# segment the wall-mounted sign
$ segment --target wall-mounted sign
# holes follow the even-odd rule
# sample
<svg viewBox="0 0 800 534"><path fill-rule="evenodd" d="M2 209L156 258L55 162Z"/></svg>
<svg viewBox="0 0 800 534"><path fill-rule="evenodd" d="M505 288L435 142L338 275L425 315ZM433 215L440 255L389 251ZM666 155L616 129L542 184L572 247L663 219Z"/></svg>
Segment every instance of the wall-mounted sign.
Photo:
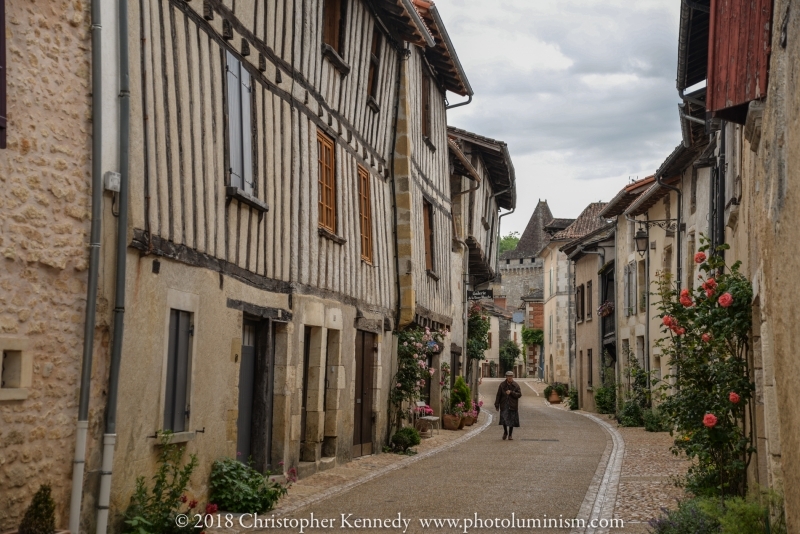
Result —
<svg viewBox="0 0 800 534"><path fill-rule="evenodd" d="M484 299L493 299L493 289L487 289L485 290L480 290L468 291L468 300L472 301L476 301Z"/></svg>

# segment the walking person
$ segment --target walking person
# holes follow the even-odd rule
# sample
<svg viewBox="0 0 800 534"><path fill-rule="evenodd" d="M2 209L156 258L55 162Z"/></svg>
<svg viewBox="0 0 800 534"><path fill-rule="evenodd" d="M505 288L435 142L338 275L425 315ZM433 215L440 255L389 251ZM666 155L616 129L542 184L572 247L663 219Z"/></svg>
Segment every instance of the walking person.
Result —
<svg viewBox="0 0 800 534"><path fill-rule="evenodd" d="M500 383L496 396L495 407L500 413L499 422L504 428L503 440L513 440L512 434L515 427L519 427L518 400L521 396L521 389L518 383L513 380L514 374L511 370L505 373L506 380Z"/></svg>

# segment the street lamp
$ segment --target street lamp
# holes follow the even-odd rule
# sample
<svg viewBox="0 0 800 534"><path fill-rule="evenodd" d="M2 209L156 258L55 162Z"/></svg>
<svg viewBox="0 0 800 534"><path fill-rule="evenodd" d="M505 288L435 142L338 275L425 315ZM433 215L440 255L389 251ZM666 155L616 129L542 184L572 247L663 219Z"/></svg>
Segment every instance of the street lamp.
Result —
<svg viewBox="0 0 800 534"><path fill-rule="evenodd" d="M636 233L634 238L635 240L636 249L640 256L644 257L647 249L648 243L648 237L647 233L644 229L640 228Z"/></svg>

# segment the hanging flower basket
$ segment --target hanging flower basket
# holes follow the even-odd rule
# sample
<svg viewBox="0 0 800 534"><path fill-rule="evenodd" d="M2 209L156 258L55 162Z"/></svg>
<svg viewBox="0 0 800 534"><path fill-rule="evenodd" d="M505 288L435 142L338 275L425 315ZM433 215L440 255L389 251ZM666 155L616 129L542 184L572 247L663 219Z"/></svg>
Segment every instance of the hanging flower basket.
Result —
<svg viewBox="0 0 800 534"><path fill-rule="evenodd" d="M607 317L613 314L614 310L614 303L607 300L598 307L597 312L600 317Z"/></svg>

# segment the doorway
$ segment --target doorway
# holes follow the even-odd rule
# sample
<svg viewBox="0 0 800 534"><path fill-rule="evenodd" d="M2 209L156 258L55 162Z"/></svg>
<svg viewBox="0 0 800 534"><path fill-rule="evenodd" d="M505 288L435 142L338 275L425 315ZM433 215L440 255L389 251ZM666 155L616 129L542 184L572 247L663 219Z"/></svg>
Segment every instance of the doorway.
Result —
<svg viewBox="0 0 800 534"><path fill-rule="evenodd" d="M269 469L271 458L274 357L274 337L275 324L270 321L264 321L245 319L242 334L242 345L240 357L237 428L237 459L244 463L253 463L253 467L262 473Z"/></svg>
<svg viewBox="0 0 800 534"><path fill-rule="evenodd" d="M355 396L354 401L353 436L352 457L357 457L372 454L372 414L374 354L376 350L376 335L372 333L358 330L356 334L355 355Z"/></svg>

